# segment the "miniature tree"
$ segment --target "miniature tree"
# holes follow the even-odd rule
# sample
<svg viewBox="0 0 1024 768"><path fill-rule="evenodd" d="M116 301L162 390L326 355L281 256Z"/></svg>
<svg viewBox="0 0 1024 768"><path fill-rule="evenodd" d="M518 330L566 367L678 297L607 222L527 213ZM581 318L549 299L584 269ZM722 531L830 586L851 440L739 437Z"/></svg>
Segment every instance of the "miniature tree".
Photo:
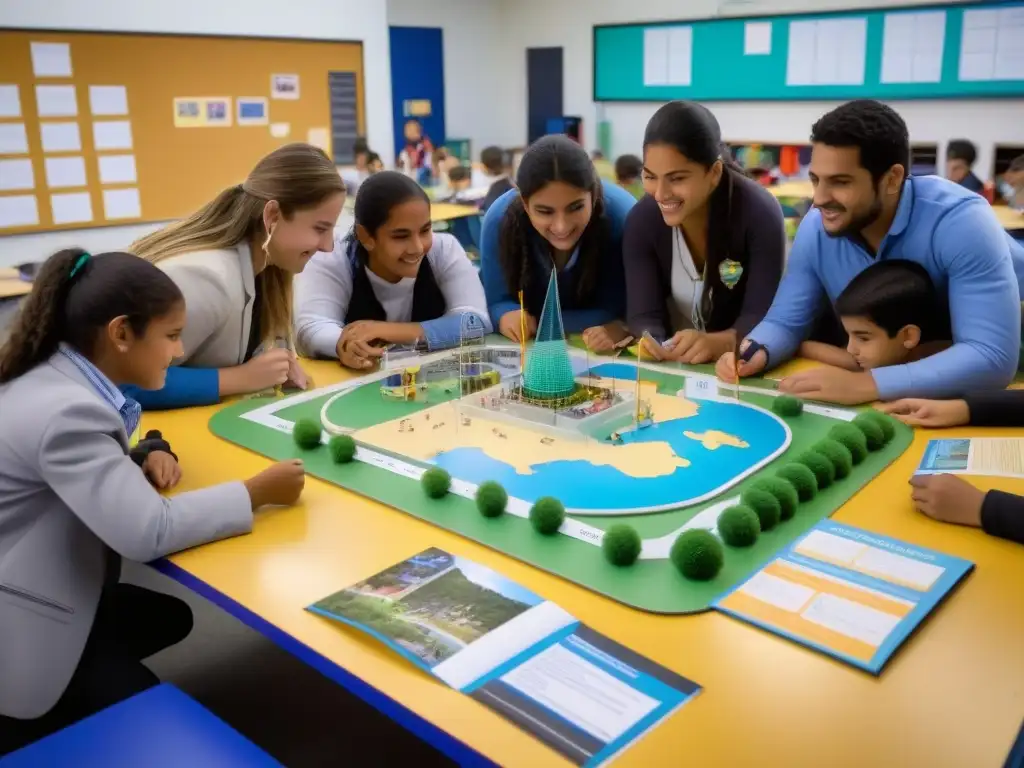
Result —
<svg viewBox="0 0 1024 768"><path fill-rule="evenodd" d="M775 398L772 404L772 409L774 413L780 416L788 418L796 417L802 413L804 407L802 400L792 396L786 395L782 395Z"/></svg>
<svg viewBox="0 0 1024 768"><path fill-rule="evenodd" d="M809 468L800 463L793 462L784 466L778 470L777 476L789 481L797 491L798 497L801 502L807 502L814 498L818 490L817 482L814 474Z"/></svg>
<svg viewBox="0 0 1024 768"><path fill-rule="evenodd" d="M556 498L548 496L539 498L532 506L529 512L530 521L536 531L545 535L551 535L557 532L565 519L565 509L562 503Z"/></svg>
<svg viewBox="0 0 1024 768"><path fill-rule="evenodd" d="M332 459L336 463L349 463L354 459L356 450L356 444L351 435L333 435L328 443L328 449Z"/></svg>
<svg viewBox="0 0 1024 768"><path fill-rule="evenodd" d="M884 447L886 442L883 429L876 420L865 412L858 415L854 418L852 424L863 433L866 441L866 445L869 451L877 451Z"/></svg>
<svg viewBox="0 0 1024 768"><path fill-rule="evenodd" d="M727 508L718 516L717 528L722 539L727 545L735 547L745 547L752 546L756 541L760 533L761 528L758 516L754 510L748 506L742 504ZM776 514L778 508L776 500L765 492L759 492L769 496L776 505Z"/></svg>
<svg viewBox="0 0 1024 768"><path fill-rule="evenodd" d="M796 462L804 465L813 473L819 490L829 487L836 480L836 470L830 459L826 455L816 451L812 448L796 458Z"/></svg>
<svg viewBox="0 0 1024 768"><path fill-rule="evenodd" d="M606 531L602 539L602 550L607 560L615 566L625 566L632 565L638 558L642 548L642 543L639 533L632 526L625 524L615 524Z"/></svg>
<svg viewBox="0 0 1024 768"><path fill-rule="evenodd" d="M687 578L692 580L707 581L715 577L722 568L724 561L724 549L720 540L712 533L704 529L695 528L684 531L675 541L670 551L670 559L678 570Z"/></svg>
<svg viewBox="0 0 1024 768"><path fill-rule="evenodd" d="M298 447L304 450L313 450L321 445L321 439L322 431L321 426L317 421L307 418L303 418L295 422L292 431L294 441Z"/></svg>
<svg viewBox="0 0 1024 768"><path fill-rule="evenodd" d="M896 423L894 419L887 415L874 409L870 409L861 413L857 418L863 417L869 419L874 420L882 430L884 441L887 445L895 436L896 430Z"/></svg>
<svg viewBox="0 0 1024 768"><path fill-rule="evenodd" d="M782 517L782 507L780 501L768 490L755 487L750 487L741 496L741 503L754 512L759 522L759 531L768 531L775 527Z"/></svg>
<svg viewBox="0 0 1024 768"><path fill-rule="evenodd" d="M775 497L780 507L780 519L785 522L794 516L799 503L799 498L797 490L791 482L784 478L776 476L767 476L757 480L750 486L750 490L757 489L766 491Z"/></svg>
<svg viewBox="0 0 1024 768"><path fill-rule="evenodd" d="M853 465L859 465L867 456L867 443L865 435L861 430L849 423L841 423L832 427L829 432L829 436L847 448L850 452Z"/></svg>
<svg viewBox="0 0 1024 768"><path fill-rule="evenodd" d="M488 518L494 518L503 514L506 510L508 499L508 494L501 484L495 481L485 481L479 485L475 497L476 506L481 515Z"/></svg>
<svg viewBox="0 0 1024 768"><path fill-rule="evenodd" d="M445 496L449 492L451 484L451 476L447 471L439 467L430 467L425 471L421 477L421 484L427 496L433 499L439 499Z"/></svg>
<svg viewBox="0 0 1024 768"><path fill-rule="evenodd" d="M831 438L824 438L813 446L812 450L827 457L833 466L836 480L846 478L852 470L853 462L851 451L841 443Z"/></svg>

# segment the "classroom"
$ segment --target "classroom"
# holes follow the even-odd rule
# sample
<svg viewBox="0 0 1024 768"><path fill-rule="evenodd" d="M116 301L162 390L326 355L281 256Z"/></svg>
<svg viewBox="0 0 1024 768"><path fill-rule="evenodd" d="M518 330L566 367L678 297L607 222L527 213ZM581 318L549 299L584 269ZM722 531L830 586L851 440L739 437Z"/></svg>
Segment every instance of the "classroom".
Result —
<svg viewBox="0 0 1024 768"><path fill-rule="evenodd" d="M0 766L296 766L396 764L490 766L916 766L1024 768L1024 592L1024 0L637 0L329 0L148 3L55 0L0 7Z"/></svg>

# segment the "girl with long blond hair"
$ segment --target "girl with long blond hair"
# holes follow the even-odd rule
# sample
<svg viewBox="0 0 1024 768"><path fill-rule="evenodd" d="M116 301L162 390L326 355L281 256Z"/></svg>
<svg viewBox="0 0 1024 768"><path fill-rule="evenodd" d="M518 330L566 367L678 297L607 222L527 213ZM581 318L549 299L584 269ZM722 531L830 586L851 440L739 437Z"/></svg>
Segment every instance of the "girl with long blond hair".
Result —
<svg viewBox="0 0 1024 768"><path fill-rule="evenodd" d="M186 300L187 320L182 337L184 352L169 372L163 390L132 390L130 395L148 409L171 408L215 403L224 396L259 392L288 383L303 388L308 383L294 353L292 313L292 280L318 251L331 251L334 246L334 230L345 200L345 185L333 163L323 151L310 145L297 143L281 147L260 160L244 182L227 189L191 216L136 241L129 250L159 267L173 279Z"/></svg>

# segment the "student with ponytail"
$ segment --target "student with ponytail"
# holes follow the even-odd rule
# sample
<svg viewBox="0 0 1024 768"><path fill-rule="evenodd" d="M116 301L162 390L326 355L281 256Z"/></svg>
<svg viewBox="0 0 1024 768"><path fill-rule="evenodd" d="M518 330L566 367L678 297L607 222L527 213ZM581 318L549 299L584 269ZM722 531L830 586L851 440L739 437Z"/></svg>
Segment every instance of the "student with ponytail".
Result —
<svg viewBox="0 0 1024 768"><path fill-rule="evenodd" d="M422 188L402 172L385 171L368 178L360 187L355 203L355 225L332 253L318 253L296 282L296 334L301 350L312 355L339 359L345 366L358 370L373 366L387 344L420 344L430 351L456 346L465 330L481 333L491 332L483 291L476 273L459 242L451 235L432 232L430 201Z"/></svg>
<svg viewBox="0 0 1024 768"><path fill-rule="evenodd" d="M181 355L185 308L180 290L164 272L129 253L110 253L94 256L73 248L54 255L43 265L0 356L0 749L0 756L159 682L140 660L184 638L192 628L189 607L175 598L119 582L120 557L143 562L207 542L251 531L254 510L265 504L290 504L297 500L305 479L300 461L280 463L244 482L233 482L165 498L157 490L174 485L181 474L169 445L155 432L132 451L129 438L138 425L142 409L118 387L160 388L172 359Z"/></svg>
<svg viewBox="0 0 1024 768"><path fill-rule="evenodd" d="M663 105L649 121L644 135L642 179L647 196L635 206L626 225L624 252L628 326L638 338L646 331L660 344L644 340L645 350L656 357L690 364L715 362L767 314L782 275L786 240L781 207L770 193L745 175L731 160L713 113L695 102L677 101Z"/></svg>
<svg viewBox="0 0 1024 768"><path fill-rule="evenodd" d="M130 250L158 266L174 280L185 297L188 319L182 338L184 353L167 376L167 384L159 393L134 390L129 393L148 408L168 408L216 403L222 396L260 392L287 383L304 388L307 380L297 361L292 340L292 277L304 268L315 252L333 248L335 226L345 200L345 185L333 163L323 151L306 143L283 146L260 160L244 182L229 188L190 217L138 240Z"/></svg>
<svg viewBox="0 0 1024 768"><path fill-rule="evenodd" d="M524 152L516 177L516 188L506 193L489 208L482 225L481 276L493 325L505 336L518 342L521 330L519 292L523 292L528 337L535 335L552 269L556 271L565 332L582 332L589 349L608 352L627 335L620 321L625 311L622 253L622 236L625 218L636 200L613 182L602 182L584 148L566 136L553 135L540 138Z"/></svg>

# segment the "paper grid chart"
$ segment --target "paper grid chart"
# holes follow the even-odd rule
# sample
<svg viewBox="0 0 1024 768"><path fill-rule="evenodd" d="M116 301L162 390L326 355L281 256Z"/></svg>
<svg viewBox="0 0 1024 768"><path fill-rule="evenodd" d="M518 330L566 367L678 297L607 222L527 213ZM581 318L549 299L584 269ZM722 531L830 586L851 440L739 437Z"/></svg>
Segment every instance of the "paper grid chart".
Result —
<svg viewBox="0 0 1024 768"><path fill-rule="evenodd" d="M963 28L959 64L959 80L968 81L1024 80L1024 7L1012 7L1004 9L965 10L963 16Z"/></svg>
<svg viewBox="0 0 1024 768"><path fill-rule="evenodd" d="M865 66L867 31L867 20L863 17L790 22L787 62L786 84L790 86L835 85L863 85L865 80Z"/></svg>
<svg viewBox="0 0 1024 768"><path fill-rule="evenodd" d="M941 81L946 19L946 11L931 11L918 13L893 13L885 15L880 81L884 83L937 83Z"/></svg>
<svg viewBox="0 0 1024 768"><path fill-rule="evenodd" d="M692 78L692 28L688 26L674 26L672 27L653 27L644 30L644 84L648 86L690 86Z"/></svg>

